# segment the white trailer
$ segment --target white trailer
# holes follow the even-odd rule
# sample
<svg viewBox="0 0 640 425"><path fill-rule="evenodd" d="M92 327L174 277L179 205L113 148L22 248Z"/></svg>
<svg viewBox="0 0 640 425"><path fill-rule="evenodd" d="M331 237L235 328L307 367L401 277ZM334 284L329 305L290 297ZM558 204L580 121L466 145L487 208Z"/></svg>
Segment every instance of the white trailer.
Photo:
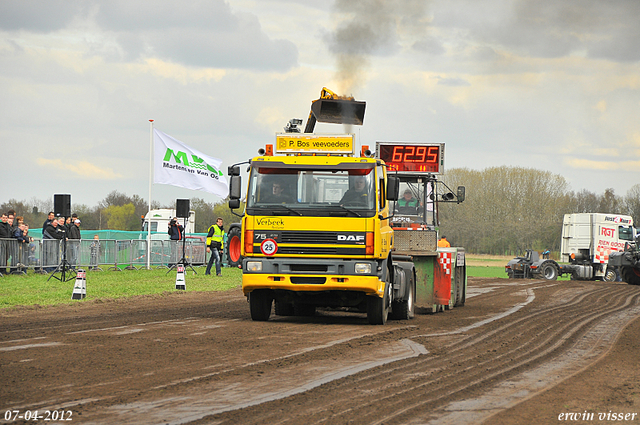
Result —
<svg viewBox="0 0 640 425"><path fill-rule="evenodd" d="M155 209L146 214L142 221L142 232L146 233L148 230L148 226L150 222L152 235L152 239L156 239L153 234L153 232L158 232L157 235L166 235L168 240L168 226L171 219L176 218L176 209ZM185 233L195 233L195 212L190 210L189 217L185 225L184 218L177 218L179 224L183 225L185 228Z"/></svg>

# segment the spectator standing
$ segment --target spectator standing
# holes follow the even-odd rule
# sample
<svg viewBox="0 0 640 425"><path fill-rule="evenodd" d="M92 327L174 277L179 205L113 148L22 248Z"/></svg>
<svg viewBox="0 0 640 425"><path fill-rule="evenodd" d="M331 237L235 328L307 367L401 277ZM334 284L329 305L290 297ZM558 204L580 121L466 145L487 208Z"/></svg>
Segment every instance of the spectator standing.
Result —
<svg viewBox="0 0 640 425"><path fill-rule="evenodd" d="M184 235L184 230L183 226L178 223L177 218L173 217L170 221L168 225L168 234L170 235L171 253L171 261L170 266L173 266L178 260L178 253L179 249L178 242L183 239Z"/></svg>
<svg viewBox="0 0 640 425"><path fill-rule="evenodd" d="M56 270L59 263L59 259L60 241L66 237L66 232L64 228L64 218L59 216L59 219L55 219L50 222L45 229L43 236L43 267L45 271L49 273Z"/></svg>
<svg viewBox="0 0 640 425"><path fill-rule="evenodd" d="M42 229L42 233L44 237L44 234L45 230L50 223L55 219L54 212L53 212L52 211L48 213L48 217L47 218L43 224Z"/></svg>
<svg viewBox="0 0 640 425"><path fill-rule="evenodd" d="M98 270L98 261L100 249L100 244L99 235L95 234L92 242L90 246L90 270Z"/></svg>
<svg viewBox="0 0 640 425"><path fill-rule="evenodd" d="M211 252L211 255L204 275L209 275L213 264L215 261L216 273L217 276L222 276L221 271L221 253L223 249L224 238L223 219L219 216L214 224L209 228L206 241L207 247L207 252Z"/></svg>
<svg viewBox="0 0 640 425"><path fill-rule="evenodd" d="M28 245L29 239L27 235L26 225L22 221L18 226L14 234L14 236L17 241L16 270L22 273L26 273L26 265L28 262L27 258L28 254Z"/></svg>
<svg viewBox="0 0 640 425"><path fill-rule="evenodd" d="M18 247L15 234L17 229L17 223L14 218L15 218L15 211L11 210L7 214L7 222L9 226L10 236L10 240L8 241L7 252L7 263L9 266L9 273L17 272L18 256Z"/></svg>
<svg viewBox="0 0 640 425"><path fill-rule="evenodd" d="M68 231L68 241L69 263L73 269L77 264L81 236L80 227L81 222L79 219L75 219L75 220L71 225Z"/></svg>
<svg viewBox="0 0 640 425"><path fill-rule="evenodd" d="M16 215L15 210L12 209L7 212L8 220L9 223L11 227L11 234L13 235L15 231L18 227L18 223L16 220Z"/></svg>
<svg viewBox="0 0 640 425"><path fill-rule="evenodd" d="M6 213L2 213L0 224L0 275L7 274L6 265L7 267L8 253L8 248L11 236L11 232L10 227L8 223L8 217Z"/></svg>

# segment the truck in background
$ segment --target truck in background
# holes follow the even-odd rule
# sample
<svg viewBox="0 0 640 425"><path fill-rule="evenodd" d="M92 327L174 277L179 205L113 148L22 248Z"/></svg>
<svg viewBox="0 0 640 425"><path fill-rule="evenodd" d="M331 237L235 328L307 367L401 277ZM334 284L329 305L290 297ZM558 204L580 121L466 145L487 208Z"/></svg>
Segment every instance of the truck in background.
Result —
<svg viewBox="0 0 640 425"><path fill-rule="evenodd" d="M151 234L152 239L168 239L168 225L172 218L176 217L176 209L155 209L149 211L146 215L142 217L141 230L144 233L148 232L148 227L150 222L152 236ZM177 218L178 222L185 227L185 233L195 233L195 211L189 211L189 217L185 223L184 218Z"/></svg>
<svg viewBox="0 0 640 425"><path fill-rule="evenodd" d="M527 255L510 260L505 269L510 278L541 278L554 281L558 276L569 274L573 280L598 280L613 281L620 280L620 270L609 263L609 259L612 253L624 250L626 244L634 241L634 233L633 220L631 216L616 214L586 213L576 213L574 214L565 214L563 221L561 248L561 262L570 264L560 264L554 260L545 258L540 259L537 252L528 250Z"/></svg>

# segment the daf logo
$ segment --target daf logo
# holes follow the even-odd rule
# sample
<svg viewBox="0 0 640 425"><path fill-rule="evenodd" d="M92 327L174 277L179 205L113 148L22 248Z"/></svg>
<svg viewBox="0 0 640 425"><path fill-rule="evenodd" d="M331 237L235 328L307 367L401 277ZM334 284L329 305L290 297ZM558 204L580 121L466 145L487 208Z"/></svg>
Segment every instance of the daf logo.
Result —
<svg viewBox="0 0 640 425"><path fill-rule="evenodd" d="M337 238L338 241L363 242L365 238L363 235L356 235L358 236L352 235L338 235Z"/></svg>

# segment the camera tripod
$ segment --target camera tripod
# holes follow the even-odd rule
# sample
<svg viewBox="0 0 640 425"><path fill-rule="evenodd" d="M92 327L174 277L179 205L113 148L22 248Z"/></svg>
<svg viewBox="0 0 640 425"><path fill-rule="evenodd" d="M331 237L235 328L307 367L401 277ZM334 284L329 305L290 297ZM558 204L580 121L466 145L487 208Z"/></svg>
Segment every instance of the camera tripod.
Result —
<svg viewBox="0 0 640 425"><path fill-rule="evenodd" d="M197 273L191 264L187 259L185 255L186 249L185 250L186 240L185 236L186 232L186 226L187 218L184 218L184 224L182 232L182 257L176 263L171 265L171 266L167 272L167 274L173 269L177 267L177 266L181 264L186 268L190 268L196 275ZM177 242L176 245L177 247Z"/></svg>

